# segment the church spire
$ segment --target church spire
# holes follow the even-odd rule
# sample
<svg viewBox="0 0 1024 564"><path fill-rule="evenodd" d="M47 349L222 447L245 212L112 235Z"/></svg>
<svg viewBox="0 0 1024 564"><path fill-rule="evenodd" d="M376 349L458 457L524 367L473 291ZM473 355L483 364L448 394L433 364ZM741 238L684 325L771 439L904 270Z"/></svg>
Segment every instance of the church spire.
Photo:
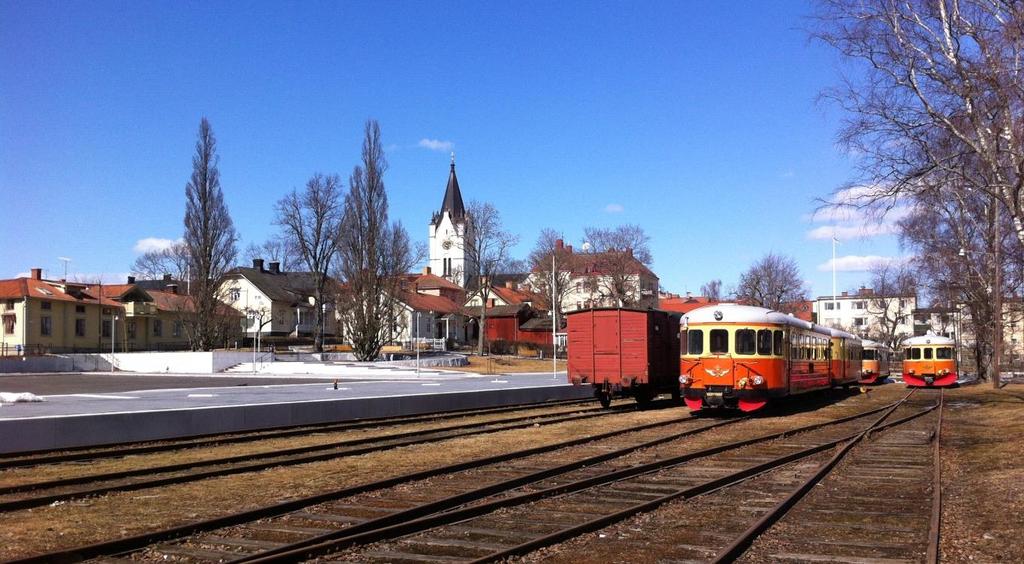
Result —
<svg viewBox="0 0 1024 564"><path fill-rule="evenodd" d="M457 178L455 170L455 157L454 152L451 155L450 174L441 208L438 213L439 218L447 211L454 222L465 218L465 209Z"/></svg>

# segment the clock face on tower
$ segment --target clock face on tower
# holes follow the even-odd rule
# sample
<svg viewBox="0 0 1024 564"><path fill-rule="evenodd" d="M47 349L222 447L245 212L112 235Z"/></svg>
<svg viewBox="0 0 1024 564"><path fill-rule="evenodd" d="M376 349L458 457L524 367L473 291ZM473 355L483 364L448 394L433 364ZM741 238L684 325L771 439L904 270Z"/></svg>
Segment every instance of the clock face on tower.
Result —
<svg viewBox="0 0 1024 564"><path fill-rule="evenodd" d="M447 240L442 243L442 245L443 249L448 250L450 249L452 245L451 241L447 241Z"/></svg>

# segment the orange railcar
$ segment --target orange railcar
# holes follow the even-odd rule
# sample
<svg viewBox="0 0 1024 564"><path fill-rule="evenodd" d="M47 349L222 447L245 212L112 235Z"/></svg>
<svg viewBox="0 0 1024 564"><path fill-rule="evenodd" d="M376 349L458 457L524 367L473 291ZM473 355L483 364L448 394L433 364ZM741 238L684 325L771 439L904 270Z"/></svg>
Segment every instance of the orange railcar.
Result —
<svg viewBox="0 0 1024 564"><path fill-rule="evenodd" d="M867 385L875 384L885 380L889 376L892 351L887 345L870 340L863 340L863 360L862 377L858 383Z"/></svg>
<svg viewBox="0 0 1024 564"><path fill-rule="evenodd" d="M860 377L860 341L856 336L801 320L793 316L763 308L733 304L718 304L693 310L684 317L679 381L683 398L691 411L709 407L737 407L745 412L761 408L772 399L853 383Z"/></svg>
<svg viewBox="0 0 1024 564"><path fill-rule="evenodd" d="M956 354L956 344L953 339L935 335L931 333L925 335L906 339L901 344L904 357L902 378L908 387L946 387L956 385L958 377L958 368Z"/></svg>
<svg viewBox="0 0 1024 564"><path fill-rule="evenodd" d="M638 402L646 402L659 393L679 394L679 315L663 311L622 308L597 308L572 312L567 315L568 381L574 385L591 385L603 405L608 406L613 395L634 396Z"/></svg>

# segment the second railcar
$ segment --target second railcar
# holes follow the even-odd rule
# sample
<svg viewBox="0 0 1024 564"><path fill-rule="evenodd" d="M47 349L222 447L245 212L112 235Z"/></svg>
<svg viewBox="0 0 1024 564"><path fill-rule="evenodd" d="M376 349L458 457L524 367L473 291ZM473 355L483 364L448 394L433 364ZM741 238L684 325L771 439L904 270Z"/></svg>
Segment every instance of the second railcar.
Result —
<svg viewBox="0 0 1024 564"><path fill-rule="evenodd" d="M663 311L623 308L593 308L567 314L568 380L572 385L593 385L595 394L606 408L614 395L632 396L640 403L648 401L661 392L679 396L679 315Z"/></svg>
<svg viewBox="0 0 1024 564"><path fill-rule="evenodd" d="M889 376L892 351L887 345L871 340L863 340L863 363L862 376L858 383L868 385L878 383L885 380Z"/></svg>

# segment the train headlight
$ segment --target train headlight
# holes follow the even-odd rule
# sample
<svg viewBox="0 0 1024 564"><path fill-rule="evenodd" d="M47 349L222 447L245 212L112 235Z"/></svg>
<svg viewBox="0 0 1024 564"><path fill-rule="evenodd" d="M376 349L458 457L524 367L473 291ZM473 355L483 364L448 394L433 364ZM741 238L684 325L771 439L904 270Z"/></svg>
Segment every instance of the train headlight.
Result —
<svg viewBox="0 0 1024 564"><path fill-rule="evenodd" d="M741 378L737 383L737 387L742 388L743 388L747 387L748 379L746 378Z"/></svg>
<svg viewBox="0 0 1024 564"><path fill-rule="evenodd" d="M691 384L692 380L692 378L688 375L682 375L680 376L679 377L679 381L681 385L687 386Z"/></svg>
<svg viewBox="0 0 1024 564"><path fill-rule="evenodd" d="M764 384L765 381L763 377L759 375L757 375L752 378L752 382L755 386L759 386Z"/></svg>

